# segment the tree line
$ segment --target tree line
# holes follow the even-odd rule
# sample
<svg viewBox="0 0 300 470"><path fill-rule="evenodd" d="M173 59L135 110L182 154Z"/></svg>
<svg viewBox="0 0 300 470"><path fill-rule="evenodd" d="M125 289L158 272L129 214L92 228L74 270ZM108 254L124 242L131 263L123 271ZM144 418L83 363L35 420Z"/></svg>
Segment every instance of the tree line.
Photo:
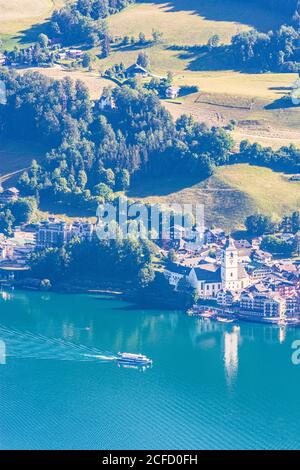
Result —
<svg viewBox="0 0 300 470"><path fill-rule="evenodd" d="M264 147L257 143L251 144L249 141L245 140L240 143L240 152L235 156L236 162L266 167L275 171L279 171L287 173L300 173L300 150L295 147L295 145L285 146L277 150L275 150L270 147Z"/></svg>
<svg viewBox="0 0 300 470"><path fill-rule="evenodd" d="M108 36L108 29L105 20L107 17L121 10L135 0L78 0L72 3L69 3L61 9L53 12L50 22L49 32L51 37L59 40L65 44L87 44L93 46L98 44L102 40L106 40Z"/></svg>
<svg viewBox="0 0 300 470"><path fill-rule="evenodd" d="M102 241L95 238L91 241L83 241L76 239L66 245L62 248L49 248L35 252L32 256L30 262L33 276L40 279L50 279L52 286L64 282L77 282L81 283L86 281L98 283L98 286L102 282L115 282L131 283L138 288L143 288L153 281L154 275L151 264L153 255L153 245L147 240L133 238Z"/></svg>
<svg viewBox="0 0 300 470"><path fill-rule="evenodd" d="M229 51L234 66L240 68L244 68L262 71L296 72L300 72L300 49L299 45L300 35L300 30L292 26L288 26L282 25L279 30L266 33L261 33L254 29L250 31L242 32L234 36L231 41L231 45Z"/></svg>
<svg viewBox="0 0 300 470"><path fill-rule="evenodd" d="M285 240L277 236L276 233L290 233L296 235L300 230L300 212L295 210L292 214L283 216L279 222L275 222L270 216L259 214L250 215L245 222L246 230L251 237L256 236L264 237L261 244L261 249L276 255L290 257L299 250L299 241L294 237L289 240Z"/></svg>

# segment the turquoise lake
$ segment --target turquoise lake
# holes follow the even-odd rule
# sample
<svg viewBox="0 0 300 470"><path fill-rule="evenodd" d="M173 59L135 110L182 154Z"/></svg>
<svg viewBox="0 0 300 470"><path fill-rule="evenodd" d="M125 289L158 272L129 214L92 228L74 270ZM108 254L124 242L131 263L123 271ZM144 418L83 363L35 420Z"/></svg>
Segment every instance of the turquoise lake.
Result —
<svg viewBox="0 0 300 470"><path fill-rule="evenodd" d="M293 365L291 360L293 340L300 339L300 330L244 323L237 326L219 324L186 316L181 312L137 309L123 301L96 296L16 292L0 294L0 449L241 449L300 449L300 404L299 400L300 366ZM119 367L113 362L102 362L93 357L99 354L107 357L119 351L143 353L153 359L153 367L143 372Z"/></svg>

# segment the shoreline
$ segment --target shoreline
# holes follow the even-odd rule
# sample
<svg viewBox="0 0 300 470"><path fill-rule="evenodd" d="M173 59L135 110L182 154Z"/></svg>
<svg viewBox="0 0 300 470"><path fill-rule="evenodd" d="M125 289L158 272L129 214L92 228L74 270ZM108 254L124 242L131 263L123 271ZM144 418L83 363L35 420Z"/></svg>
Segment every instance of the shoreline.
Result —
<svg viewBox="0 0 300 470"><path fill-rule="evenodd" d="M227 313L220 313L207 312L212 309L209 307L207 307L206 312L203 308L202 314L194 308L188 310L186 314L192 317L200 318L204 320L208 320L213 321L224 324L238 324L241 322L250 323L254 323L272 326L285 327L289 327L300 328L300 318L272 317L268 317L249 315L240 314L235 312Z"/></svg>

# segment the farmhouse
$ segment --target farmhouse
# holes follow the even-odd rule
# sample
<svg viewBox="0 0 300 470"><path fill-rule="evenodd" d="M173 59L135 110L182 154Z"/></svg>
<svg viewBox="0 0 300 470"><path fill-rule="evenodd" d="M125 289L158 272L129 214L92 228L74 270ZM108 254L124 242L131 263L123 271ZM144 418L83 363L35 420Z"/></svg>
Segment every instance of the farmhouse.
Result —
<svg viewBox="0 0 300 470"><path fill-rule="evenodd" d="M13 187L6 189L1 192L0 193L0 204L4 204L2 205L8 204L17 200L18 200L19 196L19 191L17 188Z"/></svg>
<svg viewBox="0 0 300 470"><path fill-rule="evenodd" d="M70 49L66 51L66 53L68 57L73 59L77 59L82 57L84 53L82 50L78 49Z"/></svg>
<svg viewBox="0 0 300 470"><path fill-rule="evenodd" d="M143 67L136 63L127 68L126 71L126 76L129 77L134 77L138 76L147 77L149 74L149 72Z"/></svg>
<svg viewBox="0 0 300 470"><path fill-rule="evenodd" d="M179 95L180 89L179 87L171 86L167 88L165 92L166 98L173 99L177 98Z"/></svg>
<svg viewBox="0 0 300 470"><path fill-rule="evenodd" d="M5 54L1 53L0 54L0 66L2 66L6 64L6 58Z"/></svg>
<svg viewBox="0 0 300 470"><path fill-rule="evenodd" d="M115 108L115 104L114 100L112 96L106 96L102 95L99 100L98 102L98 106L101 111L106 110L111 110Z"/></svg>

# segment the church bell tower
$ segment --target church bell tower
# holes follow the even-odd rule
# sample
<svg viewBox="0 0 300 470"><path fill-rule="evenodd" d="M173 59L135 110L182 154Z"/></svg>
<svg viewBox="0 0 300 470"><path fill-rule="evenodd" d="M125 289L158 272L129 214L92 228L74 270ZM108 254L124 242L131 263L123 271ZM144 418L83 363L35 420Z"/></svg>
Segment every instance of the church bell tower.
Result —
<svg viewBox="0 0 300 470"><path fill-rule="evenodd" d="M223 288L225 290L236 290L239 279L239 276L238 272L239 268L239 260L238 251L235 246L233 239L229 238L227 241L224 249L222 255L221 273Z"/></svg>

